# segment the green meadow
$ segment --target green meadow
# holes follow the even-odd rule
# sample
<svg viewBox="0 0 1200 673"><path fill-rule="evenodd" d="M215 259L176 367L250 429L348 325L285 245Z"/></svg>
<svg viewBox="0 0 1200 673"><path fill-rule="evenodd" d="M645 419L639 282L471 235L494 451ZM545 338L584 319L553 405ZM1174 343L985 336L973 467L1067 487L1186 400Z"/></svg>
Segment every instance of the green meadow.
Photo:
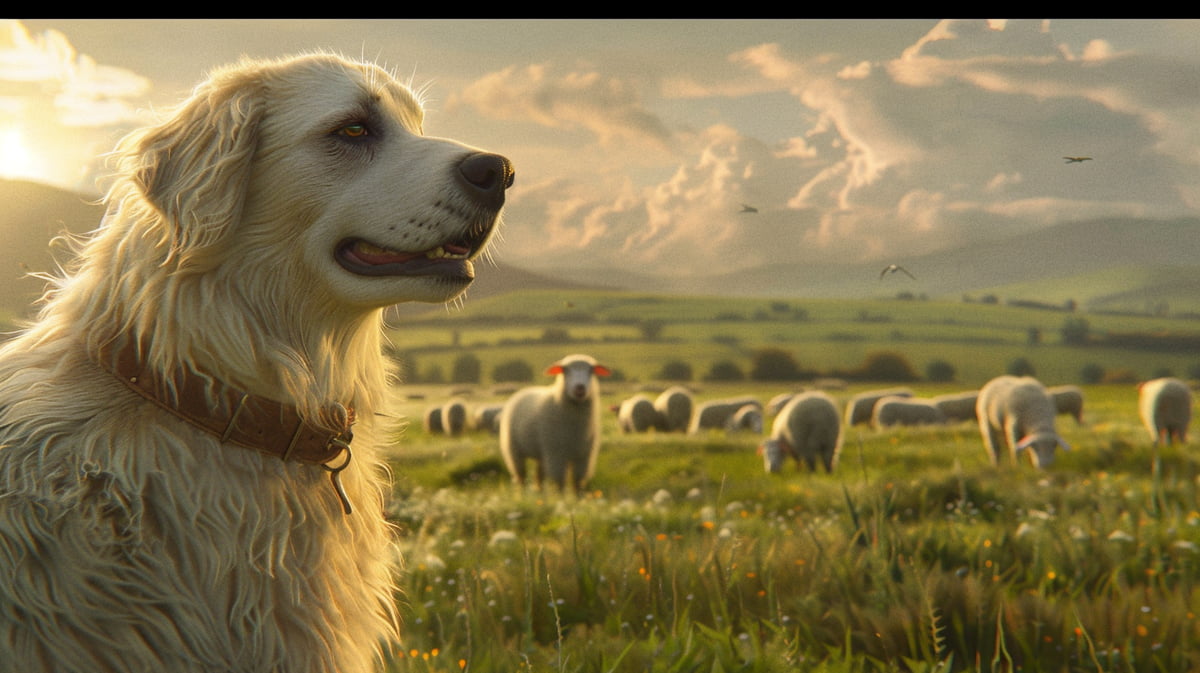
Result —
<svg viewBox="0 0 1200 673"><path fill-rule="evenodd" d="M927 363L938 358L954 366L954 381L906 381L920 396L974 388L1023 357L1046 383L1080 383L1080 370L1091 363L1122 378L1194 372L1200 353L1061 344L1063 320L1084 317L1097 342L1106 332L1195 333L1200 322L1160 317L1089 315L987 304L887 300L850 302L747 300L549 292L513 294L398 319L394 345L415 377L440 369L447 381L403 383L400 413L411 421L393 447L394 499L389 508L405 561L402 589L403 644L389 655L389 671L701 672L850 671L1200 671L1197 581L1200 577L1200 463L1193 446L1155 448L1137 418L1135 385L1126 381L1086 384L1084 425L1060 416L1058 427L1070 446L1046 472L1018 463L992 467L973 423L877 431L861 425L848 429L835 473L810 473L791 464L779 475L766 475L755 452L760 437L747 434L621 434L614 415L606 412L596 477L583 497L517 490L508 482L494 435L478 430L455 437L425 433L419 421L425 409L459 395L471 406L500 402L515 384L490 380L495 365L518 358L534 366L536 384L545 365L567 352L589 352L620 373L602 384L605 408L632 394L666 386L655 378L665 360L691 361L697 400L749 393L762 400L806 386L806 381L703 381L711 363L728 359L749 370L756 350L782 348L807 369L854 371L871 352L901 353L923 378ZM464 353L480 363L476 382L447 380ZM830 392L842 403L855 392L896 382L855 380Z"/></svg>

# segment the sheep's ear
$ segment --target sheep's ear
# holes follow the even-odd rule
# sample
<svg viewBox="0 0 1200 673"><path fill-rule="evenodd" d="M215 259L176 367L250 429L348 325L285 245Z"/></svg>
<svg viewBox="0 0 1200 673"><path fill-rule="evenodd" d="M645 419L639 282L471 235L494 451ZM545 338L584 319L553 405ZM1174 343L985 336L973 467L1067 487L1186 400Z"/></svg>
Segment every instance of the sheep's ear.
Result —
<svg viewBox="0 0 1200 673"><path fill-rule="evenodd" d="M164 241L171 245L171 253L185 263L188 257L225 239L240 218L257 143L258 127L264 108L260 86L250 80L218 77L198 88L192 98L166 122L129 137L122 144L122 169L133 184L165 220Z"/></svg>
<svg viewBox="0 0 1200 673"><path fill-rule="evenodd" d="M1061 437L1057 439L1059 447L1060 446L1065 450L1071 450L1070 445L1064 440Z"/></svg>
<svg viewBox="0 0 1200 673"><path fill-rule="evenodd" d="M593 369L594 373L598 376L603 377L611 376L611 372L608 368L601 365L596 365Z"/></svg>
<svg viewBox="0 0 1200 673"><path fill-rule="evenodd" d="M1031 435L1025 437L1020 440L1014 448L1014 452L1019 453L1027 449L1035 440L1035 436Z"/></svg>
<svg viewBox="0 0 1200 673"><path fill-rule="evenodd" d="M563 373L563 368L560 364L556 363L547 368L545 374L553 376L558 375Z"/></svg>

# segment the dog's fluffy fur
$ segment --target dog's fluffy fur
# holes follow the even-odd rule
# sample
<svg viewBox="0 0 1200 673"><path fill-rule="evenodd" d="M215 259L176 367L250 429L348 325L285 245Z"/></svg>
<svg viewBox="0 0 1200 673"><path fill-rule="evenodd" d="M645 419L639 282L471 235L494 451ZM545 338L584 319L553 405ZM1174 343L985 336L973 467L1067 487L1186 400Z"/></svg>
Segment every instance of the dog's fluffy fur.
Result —
<svg viewBox="0 0 1200 673"><path fill-rule="evenodd" d="M414 95L380 68L325 53L278 61L248 61L214 72L165 122L130 135L117 149L104 223L81 243L77 260L53 281L38 319L0 349L0 669L25 673L362 672L374 669L397 630L393 539L381 512L389 481L376 447L390 374L381 353L383 307L402 301L449 301L469 284L470 259L453 259L436 273L362 273L339 261L348 240L369 240L373 251L424 251L468 239L479 255L498 216L499 203L482 207L464 195L456 163L478 151L448 140L422 137L422 111ZM345 515L323 466L303 464L226 445L131 392L95 363L101 345L127 340L146 344L145 358L159 372L187 371L213 382L292 404L309 419L332 401L356 408L352 460L340 477L355 512Z"/></svg>

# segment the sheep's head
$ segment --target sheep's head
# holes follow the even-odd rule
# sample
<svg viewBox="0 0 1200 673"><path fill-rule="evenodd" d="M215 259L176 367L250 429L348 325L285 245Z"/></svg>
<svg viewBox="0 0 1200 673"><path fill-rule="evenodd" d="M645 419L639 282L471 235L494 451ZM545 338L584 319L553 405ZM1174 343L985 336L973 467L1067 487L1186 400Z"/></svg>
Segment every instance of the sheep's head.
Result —
<svg viewBox="0 0 1200 673"><path fill-rule="evenodd" d="M563 358L549 367L546 371L547 375L557 376L556 383L565 398L576 403L582 403L591 399L594 386L595 377L605 377L611 374L610 370L586 355L574 355Z"/></svg>
<svg viewBox="0 0 1200 673"><path fill-rule="evenodd" d="M767 473L778 473L781 469L785 458L787 454L780 441L775 439L766 439L758 446L758 453L763 459L764 463L764 467Z"/></svg>
<svg viewBox="0 0 1200 673"><path fill-rule="evenodd" d="M1047 468L1053 464L1057 447L1061 446L1065 450L1070 450L1070 446L1057 434L1045 432L1026 436L1019 441L1014 448L1014 452L1018 455L1027 449L1031 449L1031 456L1034 466L1043 469Z"/></svg>

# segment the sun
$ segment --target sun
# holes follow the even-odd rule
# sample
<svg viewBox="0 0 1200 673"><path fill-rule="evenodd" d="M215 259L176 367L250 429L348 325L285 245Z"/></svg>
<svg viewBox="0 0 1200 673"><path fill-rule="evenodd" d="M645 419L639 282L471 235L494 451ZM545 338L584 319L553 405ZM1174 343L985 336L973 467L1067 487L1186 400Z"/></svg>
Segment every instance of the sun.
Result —
<svg viewBox="0 0 1200 673"><path fill-rule="evenodd" d="M0 178L11 179L35 177L36 173L35 157L24 144L21 132L16 128L8 128L0 132Z"/></svg>

